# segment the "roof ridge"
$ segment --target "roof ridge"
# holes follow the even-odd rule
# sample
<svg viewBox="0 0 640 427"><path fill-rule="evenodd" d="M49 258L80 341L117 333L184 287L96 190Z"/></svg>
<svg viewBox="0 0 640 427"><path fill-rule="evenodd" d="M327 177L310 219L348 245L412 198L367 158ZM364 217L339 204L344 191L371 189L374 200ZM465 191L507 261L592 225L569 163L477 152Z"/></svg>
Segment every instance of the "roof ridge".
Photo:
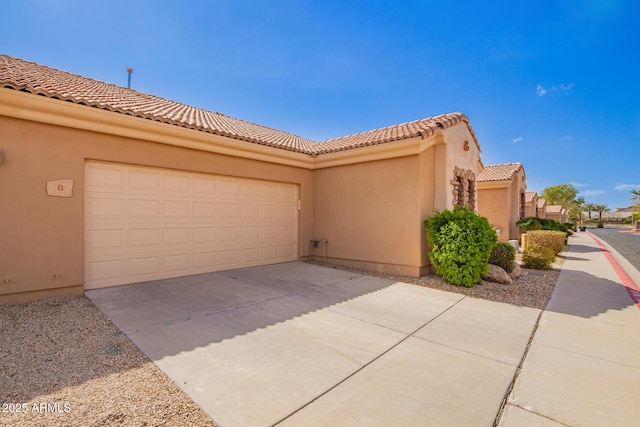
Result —
<svg viewBox="0 0 640 427"><path fill-rule="evenodd" d="M479 144L467 117L459 112L448 113L401 123L318 142L288 132L169 99L40 64L0 53L0 87L23 91L114 112L118 112L133 116L245 141L310 155L316 155L380 144L419 136L424 138L462 122L466 123L478 148Z"/></svg>

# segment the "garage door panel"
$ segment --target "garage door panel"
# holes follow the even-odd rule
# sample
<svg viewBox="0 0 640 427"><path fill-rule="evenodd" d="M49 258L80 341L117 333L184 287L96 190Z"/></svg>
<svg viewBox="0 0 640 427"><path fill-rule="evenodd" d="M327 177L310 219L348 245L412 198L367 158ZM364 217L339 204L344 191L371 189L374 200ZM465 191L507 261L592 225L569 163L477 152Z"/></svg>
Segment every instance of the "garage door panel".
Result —
<svg viewBox="0 0 640 427"><path fill-rule="evenodd" d="M86 211L95 219L103 223L107 221L123 221L125 216L125 201L111 197L90 197L86 199Z"/></svg>
<svg viewBox="0 0 640 427"><path fill-rule="evenodd" d="M169 245L173 246L180 245L188 245L192 242L190 242L191 229L187 227L181 228L167 228L163 229L162 234L162 243L164 247Z"/></svg>
<svg viewBox="0 0 640 427"><path fill-rule="evenodd" d="M239 194L240 182L235 179L224 178L220 178L218 184L219 194L223 196L232 197L237 198Z"/></svg>
<svg viewBox="0 0 640 427"><path fill-rule="evenodd" d="M240 264L240 250L228 250L226 251L222 251L219 253L220 265L222 266L226 266L226 268L233 268L233 266Z"/></svg>
<svg viewBox="0 0 640 427"><path fill-rule="evenodd" d="M215 177L209 176L199 175L201 176L194 176L192 179L192 188L193 194L210 196L211 195L217 194L217 187L218 189L217 180Z"/></svg>
<svg viewBox="0 0 640 427"><path fill-rule="evenodd" d="M248 226L242 228L242 241L251 240L259 241L260 237L260 228L257 226Z"/></svg>
<svg viewBox="0 0 640 427"><path fill-rule="evenodd" d="M240 193L243 199L250 199L254 200L260 197L260 184L256 182L242 182L240 189L241 189Z"/></svg>
<svg viewBox="0 0 640 427"><path fill-rule="evenodd" d="M199 227L192 230L192 237L194 244L211 244L217 241L217 231L216 227Z"/></svg>
<svg viewBox="0 0 640 427"><path fill-rule="evenodd" d="M229 218L233 218L235 219L239 217L240 209L239 204L235 203L221 203L219 206L218 217L222 219Z"/></svg>
<svg viewBox="0 0 640 427"><path fill-rule="evenodd" d="M105 164L96 166L86 172L85 180L86 186L94 190L100 189L110 191L114 189L121 190L125 188L126 176L126 170L121 168Z"/></svg>
<svg viewBox="0 0 640 427"><path fill-rule="evenodd" d="M258 263L260 260L260 255L259 257L260 252L258 248L248 248L250 249L245 249L241 251L242 257L242 262L243 264L250 263Z"/></svg>
<svg viewBox="0 0 640 427"><path fill-rule="evenodd" d="M162 188L165 193L173 193L184 194L190 192L191 188L191 181L190 177L180 174L164 173L162 181Z"/></svg>
<svg viewBox="0 0 640 427"><path fill-rule="evenodd" d="M162 176L161 172L148 169L129 169L128 178L128 188L134 190L142 190L146 193L152 192L159 193L162 189Z"/></svg>
<svg viewBox="0 0 640 427"><path fill-rule="evenodd" d="M118 250L123 251L125 248L125 244L124 231L121 229L93 229L91 230L87 230L86 235L86 245L91 249L95 251L104 250Z"/></svg>
<svg viewBox="0 0 640 427"><path fill-rule="evenodd" d="M212 269L218 265L217 254L216 252L203 252L199 253L193 253L193 267L196 269L203 269L207 271L212 271Z"/></svg>
<svg viewBox="0 0 640 427"><path fill-rule="evenodd" d="M207 202L197 201L192 204L193 219L197 221L207 221L215 219L217 215L217 204L214 202Z"/></svg>
<svg viewBox="0 0 640 427"><path fill-rule="evenodd" d="M278 260L278 247L276 246L271 246L269 247L265 247L261 248L261 258L266 261Z"/></svg>
<svg viewBox="0 0 640 427"><path fill-rule="evenodd" d="M160 273L160 260L158 256L154 256L150 257L146 257L132 258L128 259L127 267L127 271L129 276L143 276L156 275Z"/></svg>
<svg viewBox="0 0 640 427"><path fill-rule="evenodd" d="M275 183L262 183L261 185L261 189L262 199L265 200L269 200L273 201L278 199L279 191L278 185Z"/></svg>
<svg viewBox="0 0 640 427"><path fill-rule="evenodd" d="M176 255L170 255L162 257L162 272L171 272L184 271L188 272L191 268L191 254L178 254Z"/></svg>
<svg viewBox="0 0 640 427"><path fill-rule="evenodd" d="M129 209L127 211L129 220L136 221L154 220L158 221L161 220L161 201L148 199L129 199L127 204Z"/></svg>
<svg viewBox="0 0 640 427"><path fill-rule="evenodd" d="M130 248L136 249L142 247L158 247L160 242L159 237L159 230L155 228L142 228L134 229L136 228L127 230L127 248L132 249Z"/></svg>
<svg viewBox="0 0 640 427"><path fill-rule="evenodd" d="M187 220L190 219L191 213L191 202L187 201L164 200L162 204L162 214L164 218L168 217L172 220L179 219L183 219Z"/></svg>
<svg viewBox="0 0 640 427"><path fill-rule="evenodd" d="M125 277L125 265L124 260L120 259L114 260L107 260L89 261L87 264L86 273L89 279L93 282L98 282L111 280L115 279L118 280Z"/></svg>
<svg viewBox="0 0 640 427"><path fill-rule="evenodd" d="M226 269L297 260L297 202L298 186L290 184L115 164L87 162L85 184L85 287L93 288L217 271Z"/></svg>

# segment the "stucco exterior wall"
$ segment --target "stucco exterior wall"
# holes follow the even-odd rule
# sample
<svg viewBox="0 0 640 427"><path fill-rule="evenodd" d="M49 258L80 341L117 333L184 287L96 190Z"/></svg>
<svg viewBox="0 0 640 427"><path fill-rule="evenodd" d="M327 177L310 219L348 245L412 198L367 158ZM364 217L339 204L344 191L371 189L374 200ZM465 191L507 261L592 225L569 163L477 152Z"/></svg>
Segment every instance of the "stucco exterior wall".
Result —
<svg viewBox="0 0 640 427"><path fill-rule="evenodd" d="M526 190L526 177L524 170L520 169L510 181L491 181L479 183L478 188L478 213L483 216L487 217L496 230L500 230L499 241L520 240L520 234L519 230L515 224L522 217L526 216L526 206L524 203L524 194Z"/></svg>
<svg viewBox="0 0 640 427"><path fill-rule="evenodd" d="M0 141L6 157L0 166L0 194L6 194L0 214L3 233L0 244L0 303L16 303L44 296L82 292L84 243L83 238L83 214L84 168L85 160L97 160L260 179L299 184L301 207L299 219L299 254L306 257L308 250L307 242L311 238L313 222L313 171L306 169L222 155L168 145L22 120L0 116ZM73 196L69 198L46 196L45 182L58 179L74 179Z"/></svg>
<svg viewBox="0 0 640 427"><path fill-rule="evenodd" d="M446 143L446 159L447 163L444 187L446 187L447 198L444 202L444 208L451 209L453 206L453 188L450 182L455 179L454 171L456 166L462 170L472 171L477 179L479 174L480 156L480 150L476 143L467 126L457 126L446 129L443 133L443 138ZM477 183L474 183L474 190L475 210L477 213ZM437 206L443 206L441 201L437 201Z"/></svg>
<svg viewBox="0 0 640 427"><path fill-rule="evenodd" d="M510 239L510 228L509 223L511 219L512 203L510 193L507 188L484 188L480 187L478 191L478 211L480 215L487 218L499 235L497 240L505 242Z"/></svg>
<svg viewBox="0 0 640 427"><path fill-rule="evenodd" d="M537 202L538 200L537 196L533 196L532 201L526 203L525 210L525 216L528 217L533 217L537 216Z"/></svg>
<svg viewBox="0 0 640 427"><path fill-rule="evenodd" d="M421 236L418 229L421 221L418 155L340 166L315 171L314 187L314 238L328 239L327 258L333 262L384 272L417 275L423 263L421 255Z"/></svg>

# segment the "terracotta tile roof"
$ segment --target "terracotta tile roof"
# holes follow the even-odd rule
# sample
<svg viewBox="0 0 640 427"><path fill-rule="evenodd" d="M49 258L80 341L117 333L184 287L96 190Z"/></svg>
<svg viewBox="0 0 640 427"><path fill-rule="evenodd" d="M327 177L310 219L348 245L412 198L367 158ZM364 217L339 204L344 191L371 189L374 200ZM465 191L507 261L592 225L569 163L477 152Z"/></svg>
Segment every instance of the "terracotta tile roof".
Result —
<svg viewBox="0 0 640 427"><path fill-rule="evenodd" d="M316 155L406 139L420 136L424 138L462 122L466 123L479 149L478 143L467 117L461 113L453 113L382 128L317 143L311 140L292 134L209 111L115 85L87 78L5 55L0 55L0 87L23 91L52 98L165 123L245 141L311 155Z"/></svg>
<svg viewBox="0 0 640 427"><path fill-rule="evenodd" d="M560 205L548 205L547 208L547 213L561 213L563 210L562 206Z"/></svg>
<svg viewBox="0 0 640 427"><path fill-rule="evenodd" d="M535 197L536 198L537 196L537 192L525 192L525 203L532 203Z"/></svg>
<svg viewBox="0 0 640 427"><path fill-rule="evenodd" d="M314 146L315 153L318 154L346 150L417 137L427 138L442 130L446 129L462 122L467 123L477 145L477 140L470 125L467 117L461 113L451 113L391 126L324 141Z"/></svg>
<svg viewBox="0 0 640 427"><path fill-rule="evenodd" d="M313 141L291 134L216 113L111 84L102 82L4 55L0 55L0 87L10 88L48 97L166 123L241 140L298 152L308 152L312 150Z"/></svg>
<svg viewBox="0 0 640 427"><path fill-rule="evenodd" d="M513 179L514 177L523 167L521 163L507 163L505 164L489 165L485 166L484 170L480 173L477 180L478 182L499 181L508 181Z"/></svg>
<svg viewBox="0 0 640 427"><path fill-rule="evenodd" d="M539 198L537 202L537 207L539 208L543 208L545 207L547 203L546 204L546 199L542 198Z"/></svg>

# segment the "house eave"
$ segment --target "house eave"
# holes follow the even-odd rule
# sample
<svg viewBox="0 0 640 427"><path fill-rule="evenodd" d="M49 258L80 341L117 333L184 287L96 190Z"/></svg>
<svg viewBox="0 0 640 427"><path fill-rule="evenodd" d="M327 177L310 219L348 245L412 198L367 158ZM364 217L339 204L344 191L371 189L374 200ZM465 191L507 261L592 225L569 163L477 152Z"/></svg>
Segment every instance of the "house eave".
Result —
<svg viewBox="0 0 640 427"><path fill-rule="evenodd" d="M0 115L25 120L125 137L225 155L309 169L314 169L314 159L310 155L267 146L154 121L87 106L58 100L14 90L0 88Z"/></svg>

